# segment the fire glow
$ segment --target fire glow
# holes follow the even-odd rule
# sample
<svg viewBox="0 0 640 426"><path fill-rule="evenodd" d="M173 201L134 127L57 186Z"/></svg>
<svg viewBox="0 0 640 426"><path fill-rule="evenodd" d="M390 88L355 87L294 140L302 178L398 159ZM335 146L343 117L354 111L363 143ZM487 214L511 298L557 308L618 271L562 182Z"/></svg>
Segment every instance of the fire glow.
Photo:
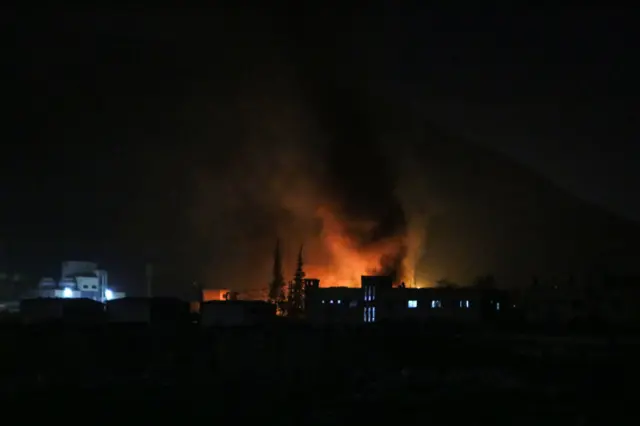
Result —
<svg viewBox="0 0 640 426"><path fill-rule="evenodd" d="M365 232L369 231L376 225L367 223L347 224L342 222L327 208L320 208L317 213L323 223L323 228L320 237L323 249L330 256L326 264L315 263L311 257L305 266L306 276L320 279L321 287L360 287L361 275L389 274L388 266L383 265L383 258L396 257L403 249L405 242L404 236L396 236L365 245L359 244L350 237L346 230L347 225L351 228L357 228ZM413 280L413 268L403 262L401 270L396 271L397 282Z"/></svg>

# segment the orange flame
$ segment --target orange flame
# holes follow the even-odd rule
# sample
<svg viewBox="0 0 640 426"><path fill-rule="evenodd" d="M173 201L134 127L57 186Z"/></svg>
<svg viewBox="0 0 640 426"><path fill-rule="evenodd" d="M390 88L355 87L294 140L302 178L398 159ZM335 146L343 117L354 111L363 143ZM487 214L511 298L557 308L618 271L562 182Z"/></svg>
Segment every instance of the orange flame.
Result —
<svg viewBox="0 0 640 426"><path fill-rule="evenodd" d="M323 229L320 237L323 248L329 256L328 262L324 264L314 263L314 259L310 258L305 266L307 276L320 279L321 287L343 286L348 287L360 287L361 275L369 275L382 272L381 258L387 255L392 256L399 252L403 243L403 236L390 238L360 247L345 231L347 225L351 228L355 228L365 231L372 229L375 224L362 222L345 224L327 208L323 207L318 210L317 215L323 220Z"/></svg>

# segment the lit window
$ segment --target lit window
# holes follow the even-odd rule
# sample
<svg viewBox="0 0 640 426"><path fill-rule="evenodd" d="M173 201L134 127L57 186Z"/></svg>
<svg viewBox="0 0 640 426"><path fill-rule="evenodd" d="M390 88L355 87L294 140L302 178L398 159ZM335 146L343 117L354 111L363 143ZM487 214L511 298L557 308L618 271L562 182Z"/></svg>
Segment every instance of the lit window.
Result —
<svg viewBox="0 0 640 426"><path fill-rule="evenodd" d="M325 302L325 300L322 300L322 304L326 303Z"/></svg>
<svg viewBox="0 0 640 426"><path fill-rule="evenodd" d="M496 304L496 310L500 310L500 304L498 301Z"/></svg>
<svg viewBox="0 0 640 426"><path fill-rule="evenodd" d="M459 302L460 309L461 308L468 308L470 307L470 303L469 300L463 300Z"/></svg>
<svg viewBox="0 0 640 426"><path fill-rule="evenodd" d="M372 307L371 310L371 322L375 322L375 307Z"/></svg>
<svg viewBox="0 0 640 426"><path fill-rule="evenodd" d="M335 302L332 300L331 299L329 303L332 304Z"/></svg>
<svg viewBox="0 0 640 426"><path fill-rule="evenodd" d="M409 300L408 303L408 308L417 308L417 304L418 304L416 300Z"/></svg>
<svg viewBox="0 0 640 426"><path fill-rule="evenodd" d="M337 303L340 304L341 304L341 300L337 300Z"/></svg>
<svg viewBox="0 0 640 426"><path fill-rule="evenodd" d="M441 308L442 306L442 304L440 300L432 300L431 305L432 308Z"/></svg>
<svg viewBox="0 0 640 426"><path fill-rule="evenodd" d="M365 301L371 301L375 300L375 288L373 287L365 287L364 290L365 295L364 298Z"/></svg>

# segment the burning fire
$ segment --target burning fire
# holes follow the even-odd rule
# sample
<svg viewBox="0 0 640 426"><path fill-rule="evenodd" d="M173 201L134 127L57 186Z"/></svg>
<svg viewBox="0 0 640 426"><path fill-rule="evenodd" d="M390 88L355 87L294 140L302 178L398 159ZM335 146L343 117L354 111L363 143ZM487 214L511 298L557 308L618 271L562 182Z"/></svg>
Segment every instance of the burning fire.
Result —
<svg viewBox="0 0 640 426"><path fill-rule="evenodd" d="M347 224L340 221L336 215L326 208L320 208L317 213L323 222L323 229L320 236L323 250L329 255L328 263L324 264L315 263L312 257L305 266L306 276L320 279L321 286L326 287L342 286L349 287L360 287L361 275L370 275L384 272L381 260L387 256L394 256L401 251L404 244L404 237L400 236L386 239L362 246L351 238L346 231ZM348 224L350 228L365 231L371 230L375 224L369 223L358 223L356 224ZM405 280L409 276L405 273L400 276L398 281Z"/></svg>

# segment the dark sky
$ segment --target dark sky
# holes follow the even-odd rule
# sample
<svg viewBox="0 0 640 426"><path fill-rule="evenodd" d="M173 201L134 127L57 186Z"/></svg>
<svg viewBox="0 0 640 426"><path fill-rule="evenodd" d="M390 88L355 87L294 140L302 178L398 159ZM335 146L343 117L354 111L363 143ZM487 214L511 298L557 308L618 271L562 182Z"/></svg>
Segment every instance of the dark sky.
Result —
<svg viewBox="0 0 640 426"><path fill-rule="evenodd" d="M420 115L448 131L521 162L572 193L633 220L640 220L637 130L632 121L637 117L637 68L632 53L632 17L623 11L472 11L460 12L387 7L346 10L228 10L58 9L6 14L11 42L5 101L11 113L4 131L0 164L3 176L0 192L3 208L0 223L5 251L15 265L55 265L62 257L90 257L131 267L146 258L179 257L197 263L197 246L173 244L186 227L182 206L188 205L192 173L205 163L220 168L234 149L233 136L223 142L210 137L208 126L225 128L228 134L246 131L244 124L225 114L239 104L240 94L296 80L294 93L309 102L312 116L358 104L360 92L412 106ZM324 95L328 86L341 89L342 102Z"/></svg>

